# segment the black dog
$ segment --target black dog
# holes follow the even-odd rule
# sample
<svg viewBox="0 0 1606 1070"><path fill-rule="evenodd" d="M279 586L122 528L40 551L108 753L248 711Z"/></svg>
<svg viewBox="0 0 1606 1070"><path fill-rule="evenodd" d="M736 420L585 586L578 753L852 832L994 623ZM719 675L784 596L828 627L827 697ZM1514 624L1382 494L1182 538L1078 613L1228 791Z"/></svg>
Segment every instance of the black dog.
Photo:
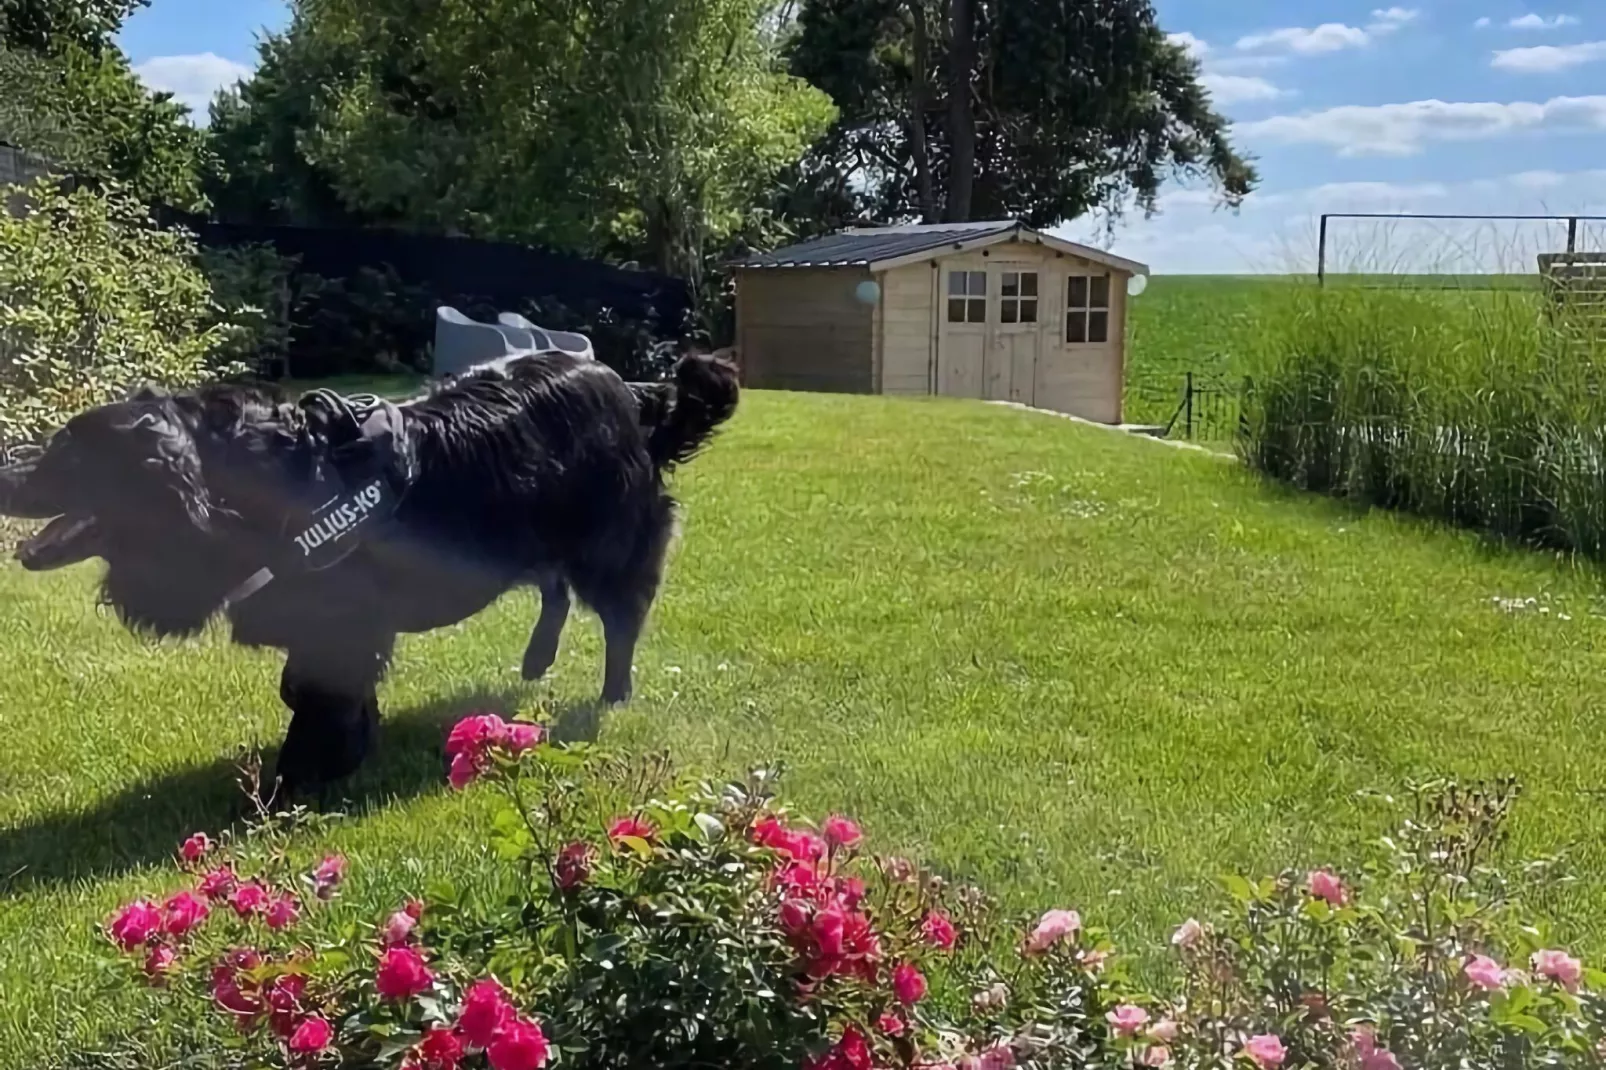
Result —
<svg viewBox="0 0 1606 1070"><path fill-rule="evenodd" d="M16 552L28 570L55 569L97 556L107 561L102 596L131 630L160 637L194 635L221 611L237 643L287 652L279 693L293 715L275 773L287 792L324 784L356 770L370 746L378 717L376 688L388 667L397 634L427 631L465 620L517 585L538 585L543 605L523 662L526 677L539 677L553 663L572 591L602 618L606 644L603 701L616 704L629 698L634 648L660 582L675 519L663 474L691 457L734 412L738 391L735 368L717 357L683 357L668 384L627 384L601 363L555 355L518 359L470 372L418 399L398 405L315 392L295 404L266 388L220 385L171 395L151 389L75 416L34 458L0 468L0 515L53 520Z"/></svg>

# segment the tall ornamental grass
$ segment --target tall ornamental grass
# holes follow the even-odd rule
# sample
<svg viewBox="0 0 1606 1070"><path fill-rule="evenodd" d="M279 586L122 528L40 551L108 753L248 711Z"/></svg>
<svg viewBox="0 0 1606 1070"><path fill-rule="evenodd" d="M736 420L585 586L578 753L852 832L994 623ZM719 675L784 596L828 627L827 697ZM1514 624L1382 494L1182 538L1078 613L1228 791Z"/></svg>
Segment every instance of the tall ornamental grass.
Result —
<svg viewBox="0 0 1606 1070"><path fill-rule="evenodd" d="M1581 308L1559 307L1538 288L1434 289L1356 284L1339 279L1322 288L1302 284L1268 296L1260 330L1251 343L1241 451L1254 469L1302 488L1365 504L1409 511L1506 536L1599 557L1606 556L1606 329L1606 320L1592 326Z"/></svg>

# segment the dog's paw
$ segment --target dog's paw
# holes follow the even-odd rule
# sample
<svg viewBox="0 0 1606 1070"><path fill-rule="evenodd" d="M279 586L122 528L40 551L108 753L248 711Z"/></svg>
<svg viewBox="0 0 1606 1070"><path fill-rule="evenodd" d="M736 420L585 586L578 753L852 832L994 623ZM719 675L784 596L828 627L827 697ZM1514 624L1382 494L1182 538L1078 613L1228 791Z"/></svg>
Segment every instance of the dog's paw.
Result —
<svg viewBox="0 0 1606 1070"><path fill-rule="evenodd" d="M552 667L556 659L556 649L544 650L538 650L532 647L525 654L521 668L521 675L524 680L531 682L541 680Z"/></svg>

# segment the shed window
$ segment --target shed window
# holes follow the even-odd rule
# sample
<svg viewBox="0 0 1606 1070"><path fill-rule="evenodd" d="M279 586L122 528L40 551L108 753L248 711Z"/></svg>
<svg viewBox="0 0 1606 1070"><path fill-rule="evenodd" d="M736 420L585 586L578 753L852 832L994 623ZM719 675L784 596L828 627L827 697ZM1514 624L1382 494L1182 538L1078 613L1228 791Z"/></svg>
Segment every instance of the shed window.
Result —
<svg viewBox="0 0 1606 1070"><path fill-rule="evenodd" d="M1095 276L1072 275L1067 278L1067 293L1066 342L1074 344L1102 344L1109 340L1110 275L1104 274Z"/></svg>
<svg viewBox="0 0 1606 1070"><path fill-rule="evenodd" d="M987 277L985 271L951 271L948 276L948 302L947 321L951 323L984 323L986 318Z"/></svg>
<svg viewBox="0 0 1606 1070"><path fill-rule="evenodd" d="M1037 323L1038 276L1037 272L1003 272L1001 278L1000 311L1000 323Z"/></svg>

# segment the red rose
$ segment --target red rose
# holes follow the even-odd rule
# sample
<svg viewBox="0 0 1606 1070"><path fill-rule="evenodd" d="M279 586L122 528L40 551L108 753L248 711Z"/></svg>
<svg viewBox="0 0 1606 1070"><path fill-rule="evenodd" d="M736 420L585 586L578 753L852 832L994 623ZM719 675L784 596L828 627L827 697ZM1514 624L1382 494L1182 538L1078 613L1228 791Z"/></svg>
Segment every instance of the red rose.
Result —
<svg viewBox="0 0 1606 1070"><path fill-rule="evenodd" d="M160 929L162 922L161 912L149 901L141 899L122 907L112 918L108 927L108 935L122 950L131 951L142 946Z"/></svg>
<svg viewBox="0 0 1606 1070"><path fill-rule="evenodd" d="M557 885L561 890L570 890L586 882L591 876L594 858L591 846L583 842L574 842L563 847L559 852L554 864L554 873Z"/></svg>
<svg viewBox="0 0 1606 1070"><path fill-rule="evenodd" d="M319 1016L310 1016L301 1020L288 1040L288 1048L292 1053L303 1054L314 1054L324 1051L333 1039L333 1029L329 1022Z"/></svg>
<svg viewBox="0 0 1606 1070"><path fill-rule="evenodd" d="M160 983L166 973L172 969L176 963L177 953L173 948L164 944L160 944L152 948L145 961L143 969L148 978L154 983Z"/></svg>
<svg viewBox="0 0 1606 1070"><path fill-rule="evenodd" d="M479 757L486 749L506 742L510 726L497 714L483 714L466 716L455 724L449 733L445 746L446 756L454 758L464 753Z"/></svg>
<svg viewBox="0 0 1606 1070"><path fill-rule="evenodd" d="M463 1044L454 1031L431 1027L414 1050L424 1070L455 1070L465 1054Z"/></svg>
<svg viewBox="0 0 1606 1070"><path fill-rule="evenodd" d="M237 884L237 878L232 868L226 864L207 873L200 882L197 890L205 897L214 901L227 898L234 890Z"/></svg>
<svg viewBox="0 0 1606 1070"><path fill-rule="evenodd" d="M451 759L448 775L448 783L454 790L462 791L478 777L482 770L483 759L471 753L459 753Z"/></svg>
<svg viewBox="0 0 1606 1070"><path fill-rule="evenodd" d="M245 918L264 911L269 903L269 895L266 889L255 881L251 881L236 888L230 897L230 903L238 916Z"/></svg>
<svg viewBox="0 0 1606 1070"><path fill-rule="evenodd" d="M274 978L264 988L264 996L270 1012L270 1026L277 1035L288 1038L296 1029L302 1007L301 1000L306 988L306 978L301 975L287 974Z"/></svg>
<svg viewBox="0 0 1606 1070"><path fill-rule="evenodd" d="M468 990L456 1027L458 1032L472 1048L487 1049L496 1036L515 1016L515 1011L508 999L505 991L496 980L487 978L477 982Z"/></svg>
<svg viewBox="0 0 1606 1070"><path fill-rule="evenodd" d="M487 1050L487 1056L492 1070L539 1070L549 1059L549 1048L546 1038L537 1024L523 1019L518 1019L507 1025Z"/></svg>
<svg viewBox="0 0 1606 1070"><path fill-rule="evenodd" d="M540 743L544 735L543 729L540 725L527 723L512 723L507 726L505 746L515 756L535 747Z"/></svg>
<svg viewBox="0 0 1606 1070"><path fill-rule="evenodd" d="M905 1005L912 1005L920 1001L925 997L927 990L926 980L917 967L908 963L901 963L893 970L892 985L896 998Z"/></svg>
<svg viewBox="0 0 1606 1070"><path fill-rule="evenodd" d="M955 946L957 939L957 930L946 914L934 909L927 914L922 922L921 930L926 941L935 948L949 950Z"/></svg>
<svg viewBox="0 0 1606 1070"><path fill-rule="evenodd" d="M381 998L390 1001L401 1001L409 999L428 989L433 982L434 976L428 967L422 954L410 947L395 947L386 951L381 958L376 973L376 987Z"/></svg>
<svg viewBox="0 0 1606 1070"><path fill-rule="evenodd" d="M225 965L214 968L211 979L211 992L214 999L223 1010L251 1021L263 1010L261 1002L244 991L240 986L236 972L232 967Z"/></svg>
<svg viewBox="0 0 1606 1070"><path fill-rule="evenodd" d="M191 892L183 891L171 896L163 905L163 929L172 936L183 936L201 924L209 914L209 906L203 898Z"/></svg>
<svg viewBox="0 0 1606 1070"><path fill-rule="evenodd" d="M294 895L285 893L274 899L265 912L265 922L270 929L281 930L289 927L295 923L299 916L299 905Z"/></svg>
<svg viewBox="0 0 1606 1070"><path fill-rule="evenodd" d="M204 832L197 832L186 839L181 845L179 852L182 859L188 863L194 863L206 855L212 848L212 842Z"/></svg>
<svg viewBox="0 0 1606 1070"><path fill-rule="evenodd" d="M637 838L651 843L655 839L658 829L650 820L638 815L619 817L610 826L607 833L609 839L616 844L627 838Z"/></svg>
<svg viewBox="0 0 1606 1070"><path fill-rule="evenodd" d="M852 850L862 842L862 831L856 823L844 816L834 815L824 823L822 830L825 841L832 849L841 849Z"/></svg>
<svg viewBox="0 0 1606 1070"><path fill-rule="evenodd" d="M786 932L793 935L799 934L808 928L811 918L811 908L807 902L797 899L788 899L782 903L779 912L780 923Z"/></svg>

